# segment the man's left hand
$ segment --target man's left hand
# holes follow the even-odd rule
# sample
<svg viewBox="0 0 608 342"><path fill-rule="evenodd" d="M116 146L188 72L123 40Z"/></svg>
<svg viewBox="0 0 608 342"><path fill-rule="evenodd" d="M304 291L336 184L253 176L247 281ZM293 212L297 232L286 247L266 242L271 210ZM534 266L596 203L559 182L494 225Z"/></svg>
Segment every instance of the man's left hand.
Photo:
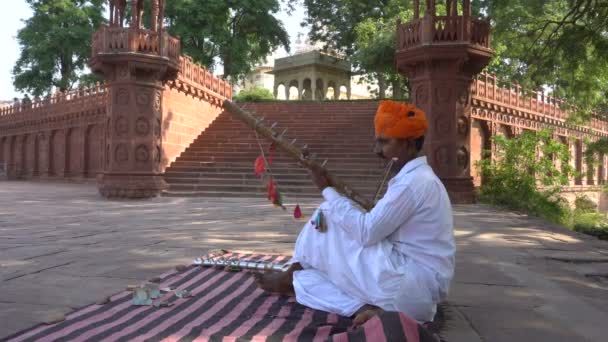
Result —
<svg viewBox="0 0 608 342"><path fill-rule="evenodd" d="M321 167L317 165L315 165L310 168L309 172L313 181L314 184L322 191L326 188L330 186L329 180L328 180L327 176L327 172Z"/></svg>

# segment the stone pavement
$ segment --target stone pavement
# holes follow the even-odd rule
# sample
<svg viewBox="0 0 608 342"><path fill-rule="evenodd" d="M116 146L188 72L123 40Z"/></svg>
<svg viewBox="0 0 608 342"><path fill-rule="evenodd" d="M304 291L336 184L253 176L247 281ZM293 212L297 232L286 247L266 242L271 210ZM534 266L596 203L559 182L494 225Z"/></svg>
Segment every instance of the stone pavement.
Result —
<svg viewBox="0 0 608 342"><path fill-rule="evenodd" d="M14 182L2 181L0 185L0 338L37 323L57 312L65 313L122 290L127 285L153 277L178 264L189 263L196 256L216 248L289 254L302 223L294 220L290 212L274 208L263 199L160 198L138 201L109 201L99 197L93 184ZM479 205L454 207L458 250L456 276L451 290L445 338L451 342L474 341L606 341L608 314L608 243L516 214L503 212ZM305 214L310 214L319 201L309 201L301 205Z"/></svg>

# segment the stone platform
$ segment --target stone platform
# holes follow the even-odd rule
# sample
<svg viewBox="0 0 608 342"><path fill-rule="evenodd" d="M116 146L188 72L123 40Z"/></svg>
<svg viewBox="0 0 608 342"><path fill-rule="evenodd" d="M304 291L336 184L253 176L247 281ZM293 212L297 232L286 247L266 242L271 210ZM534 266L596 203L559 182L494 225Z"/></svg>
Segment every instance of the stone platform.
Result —
<svg viewBox="0 0 608 342"><path fill-rule="evenodd" d="M14 182L2 181L0 189L0 338L37 323L56 312L65 313L119 291L127 285L153 277L178 264L189 263L194 257L211 249L223 248L232 250L289 253L302 223L293 219L289 210L285 212L270 205L262 198L159 198L137 201L109 201L100 197L93 184ZM605 324L608 320L608 243L516 214L503 212L479 205L454 207L458 248L456 276L450 296L449 319L444 337L449 341L605 341ZM305 215L310 215L320 199L300 203Z"/></svg>

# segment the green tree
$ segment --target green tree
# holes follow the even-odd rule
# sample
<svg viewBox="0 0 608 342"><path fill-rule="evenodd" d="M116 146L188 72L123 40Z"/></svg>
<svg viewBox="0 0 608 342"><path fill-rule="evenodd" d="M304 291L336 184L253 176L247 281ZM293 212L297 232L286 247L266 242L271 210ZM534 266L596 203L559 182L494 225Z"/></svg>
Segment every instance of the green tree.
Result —
<svg viewBox="0 0 608 342"><path fill-rule="evenodd" d="M25 21L25 26L17 32L17 40L21 48L21 54L13 69L14 85L17 90L36 96L50 93L54 86L62 91L72 88L82 75L90 56L90 45L92 33L105 21L102 14L105 0L26 0L33 11L33 16Z"/></svg>
<svg viewBox="0 0 608 342"><path fill-rule="evenodd" d="M403 98L403 90L407 90L407 86L406 79L396 71L394 60L396 41L396 23L398 19L405 21L412 19L412 11L401 8L403 1L394 1L390 3L384 16L377 18L368 18L355 25L355 40L354 45L356 49L353 55L353 60L360 71L366 73L368 81L378 81L378 93L375 95L380 98L386 98L386 89L390 87L394 98ZM393 6L393 10L389 9Z"/></svg>
<svg viewBox="0 0 608 342"><path fill-rule="evenodd" d="M605 114L608 110L608 49L608 0L481 0L472 2L473 13L477 16L490 17L493 28L492 43L496 56L488 69L506 81L514 81L529 89L548 89L554 96L565 98L580 109L578 113L589 113L593 108ZM342 51L353 58L361 72L376 72L383 69L394 56L391 36L395 30L393 24L395 17L411 18L412 1L377 0L373 1L355 0L336 1L328 0L291 0L292 3L302 3L308 12L303 25L309 27L311 40L325 43L328 48ZM437 2L437 10L440 15L445 13L445 2ZM423 14L425 1L420 1ZM579 118L585 119L589 116L576 116L575 121Z"/></svg>
<svg viewBox="0 0 608 342"><path fill-rule="evenodd" d="M388 83L401 84L397 89L403 88L403 82L396 74L393 61L394 57L395 22L411 5L411 1L385 0L374 1L356 0L335 1L327 0L292 0L291 3L300 3L306 8L307 16L302 25L309 28L309 38L315 42L322 42L326 49L338 51L350 56L356 71L362 74L367 74L368 81L378 81L379 87L378 97L384 98Z"/></svg>
<svg viewBox="0 0 608 342"><path fill-rule="evenodd" d="M484 0L480 2L480 9L491 18L493 30L492 44L497 55L490 67L490 71L497 73L502 79L516 81L530 89L549 88L555 96L567 99L571 103L576 105L582 114L596 108L605 113L608 102L605 98L608 94L608 20L608 0Z"/></svg>
<svg viewBox="0 0 608 342"><path fill-rule="evenodd" d="M377 97L384 98L386 90L392 91L393 97L398 98L408 97L402 93L408 90L407 80L396 71L394 61L396 41L396 20L409 21L413 16L413 1L397 0L347 0L343 1L321 0L290 0L291 4L302 4L308 13L302 25L309 28L309 36L312 41L324 43L326 49L339 51L350 56L357 73L366 74L369 81L377 81L379 86ZM437 4L438 13L445 13L445 4ZM421 0L421 12L425 12L423 6L425 2Z"/></svg>
<svg viewBox="0 0 608 342"><path fill-rule="evenodd" d="M568 212L558 196L563 186L567 184L569 178L574 175L574 171L568 162L569 154L567 146L552 138L552 133L549 129L536 132L526 131L520 136L509 139L500 135L493 137L495 146L493 158L482 159L476 166L480 169L483 179L483 183L480 189L480 200L490 204L502 206L512 209L524 211L535 215L544 217L555 222L562 222ZM561 167L556 167L556 160L560 161Z"/></svg>
<svg viewBox="0 0 608 342"><path fill-rule="evenodd" d="M259 87L255 86L250 88L241 90L235 97L234 95L234 100L238 102L255 102L273 100L275 99L273 94L267 88Z"/></svg>
<svg viewBox="0 0 608 342"><path fill-rule="evenodd" d="M274 15L280 10L280 2L276 0L176 0L167 2L166 16L168 23L168 30L171 34L180 36L182 43L182 50L196 61L213 70L218 59L224 67L224 76L234 82L251 70L253 66L263 61L265 57L281 46L289 51L289 37L282 24Z"/></svg>

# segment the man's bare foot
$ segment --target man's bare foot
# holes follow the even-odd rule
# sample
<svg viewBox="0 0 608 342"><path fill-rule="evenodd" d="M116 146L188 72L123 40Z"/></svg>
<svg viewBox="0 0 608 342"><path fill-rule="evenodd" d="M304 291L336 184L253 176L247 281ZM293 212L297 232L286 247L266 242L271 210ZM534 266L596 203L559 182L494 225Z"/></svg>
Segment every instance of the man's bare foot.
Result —
<svg viewBox="0 0 608 342"><path fill-rule="evenodd" d="M260 288L266 291L286 295L294 295L295 291L293 285L293 272L303 269L299 263L294 263L287 271L283 272L275 272L255 273L253 274L257 284Z"/></svg>
<svg viewBox="0 0 608 342"><path fill-rule="evenodd" d="M374 316L377 315L383 311L381 308L372 305L366 304L360 308L355 314L353 321L354 325L362 325Z"/></svg>

